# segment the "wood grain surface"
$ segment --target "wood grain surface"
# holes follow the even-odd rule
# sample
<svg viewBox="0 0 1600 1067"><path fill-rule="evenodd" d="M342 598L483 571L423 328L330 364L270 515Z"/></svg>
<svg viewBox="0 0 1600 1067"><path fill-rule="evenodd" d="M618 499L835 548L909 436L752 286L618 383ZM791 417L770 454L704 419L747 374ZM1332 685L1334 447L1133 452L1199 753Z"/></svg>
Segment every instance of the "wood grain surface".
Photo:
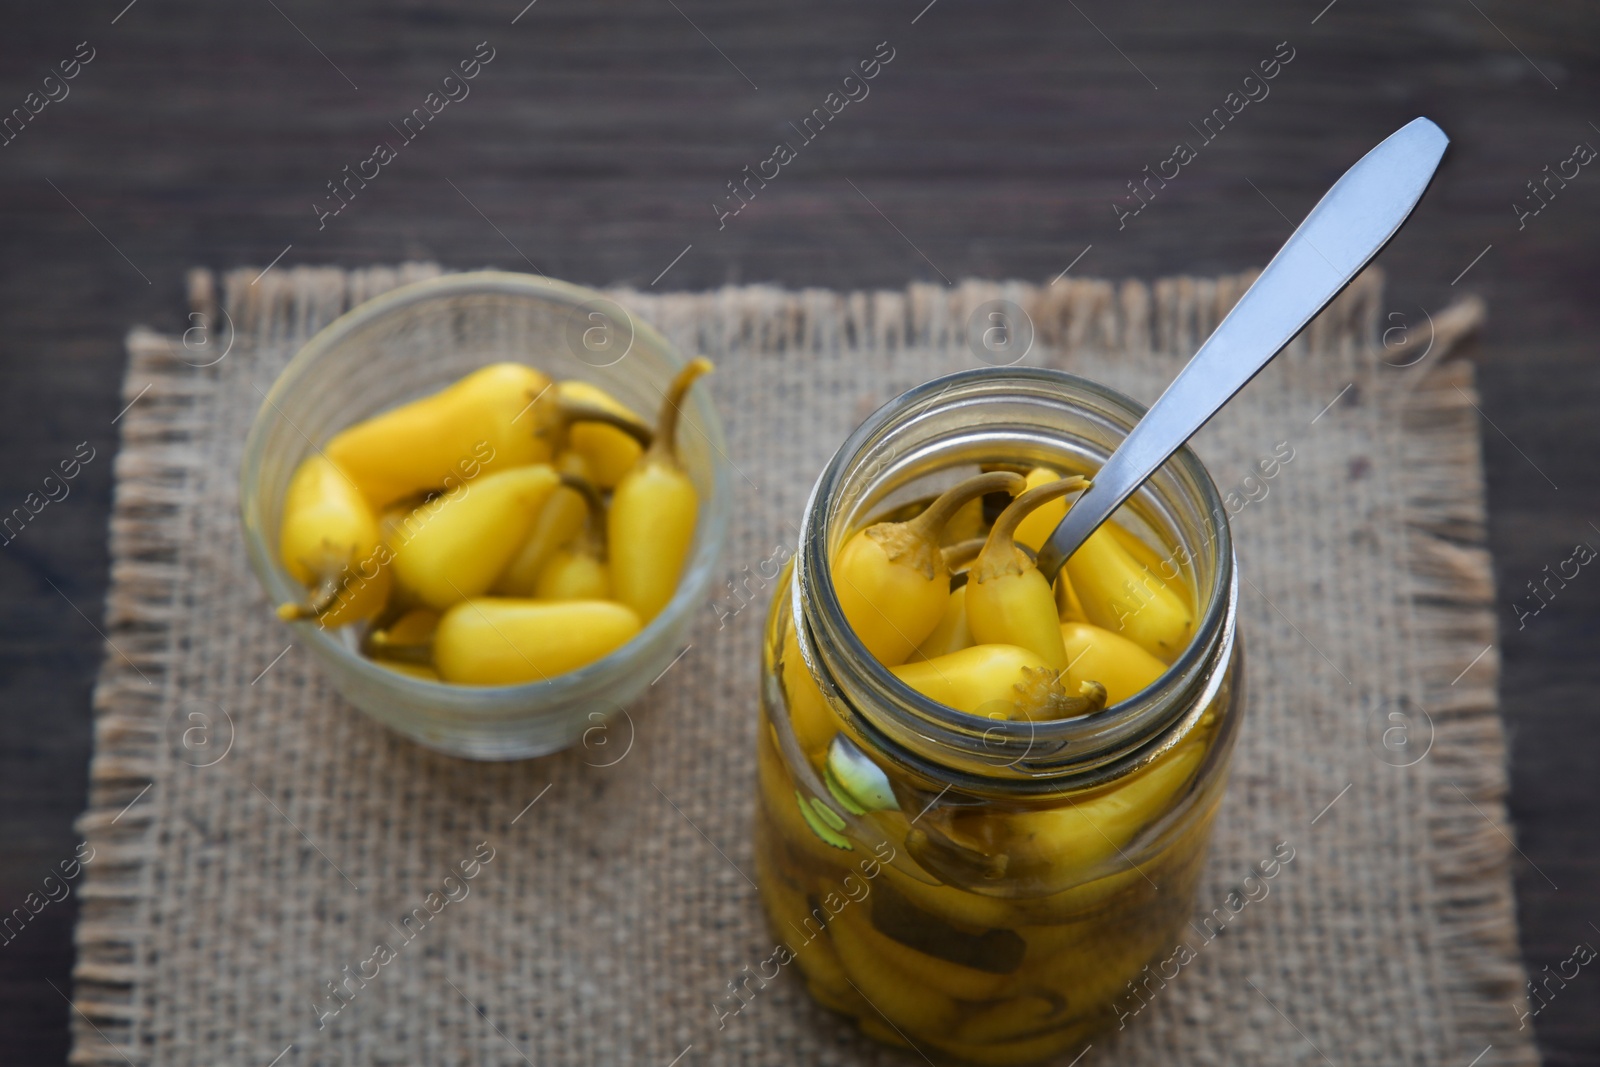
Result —
<svg viewBox="0 0 1600 1067"><path fill-rule="evenodd" d="M1511 734L1522 946L1531 972L1558 966L1580 941L1600 942L1600 775L1596 775L1600 570L1584 569L1532 616L1527 585L1569 557L1579 540L1600 548L1600 372L1592 339L1600 316L1600 172L1553 180L1583 142L1600 148L1600 14L1575 0L1521 6L1508 0L1113 2L594 0L309 3L305 0L99 0L87 4L13 6L0 29L0 117L19 107L0 147L0 514L9 514L76 453L95 456L0 552L0 912L16 907L75 846L90 740L89 691L100 657L106 528L126 328L135 323L182 331L186 267L438 259L448 266L534 269L582 283L691 288L755 281L846 289L973 276L1047 281L1063 271L1108 277L1230 271L1264 262L1332 180L1373 143L1419 113L1437 120L1454 139L1444 169L1412 222L1385 253L1398 361L1408 360L1431 315L1465 292L1488 299L1491 324L1478 345L1502 640L1504 709ZM51 904L0 950L0 1062L54 1065L65 1058L73 901ZM1583 971L1532 1021L1549 1064L1600 1063L1600 975ZM1181 142L1194 154L1134 217L1112 208ZM363 165L383 139L401 147L335 216L328 186ZM781 140L795 149L777 175L733 202L728 185L769 160ZM875 53L893 56L834 116L827 101ZM407 142L394 127L433 94L437 113ZM463 87L442 80L476 54L492 56ZM1264 96L1243 79L1284 54ZM820 107L829 121L808 140L793 128ZM1229 120L1212 138L1196 128L1219 107ZM1230 113L1246 87L1259 98Z"/></svg>

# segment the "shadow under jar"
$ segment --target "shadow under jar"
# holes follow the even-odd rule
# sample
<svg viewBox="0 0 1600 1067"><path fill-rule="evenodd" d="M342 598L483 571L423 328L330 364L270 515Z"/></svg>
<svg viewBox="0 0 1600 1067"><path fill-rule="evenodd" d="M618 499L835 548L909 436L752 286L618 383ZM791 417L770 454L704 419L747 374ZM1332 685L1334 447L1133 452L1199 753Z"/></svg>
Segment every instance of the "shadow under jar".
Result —
<svg viewBox="0 0 1600 1067"><path fill-rule="evenodd" d="M844 619L829 563L843 541L863 526L932 496L986 465L1049 466L1065 473L1093 474L1143 413L1141 406L1104 387L1061 371L970 371L927 383L892 401L861 426L833 457L807 502L798 555L769 612L763 658L756 855L762 895L781 962L796 961L816 1001L855 1018L867 1035L938 1058L977 1063L1027 1063L1072 1050L1118 1019L1114 1004L1148 963L1170 952L1192 907L1241 712L1235 562L1224 509L1212 479L1188 447L1177 452L1116 515L1188 589L1195 617L1191 642L1148 689L1094 714L1047 722L1010 721L966 715L919 695L869 654Z"/></svg>

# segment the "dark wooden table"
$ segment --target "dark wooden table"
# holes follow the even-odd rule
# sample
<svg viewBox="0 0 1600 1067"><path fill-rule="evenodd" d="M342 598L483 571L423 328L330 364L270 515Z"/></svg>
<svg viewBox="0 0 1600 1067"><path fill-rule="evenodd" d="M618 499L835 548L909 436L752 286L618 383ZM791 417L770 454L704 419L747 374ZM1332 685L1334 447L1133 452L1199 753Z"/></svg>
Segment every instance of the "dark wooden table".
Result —
<svg viewBox="0 0 1600 1067"><path fill-rule="evenodd" d="M126 327L182 329L186 267L437 259L452 267L536 268L581 283L696 288L743 281L850 288L969 276L1050 280L1076 259L1075 273L1107 276L1233 270L1262 263L1343 167L1408 118L1427 113L1455 138L1445 168L1413 222L1384 255L1394 313L1412 327L1464 291L1490 300L1490 327L1478 348L1502 631L1504 709L1511 734L1522 948L1531 971L1565 960L1579 941L1600 942L1600 774L1596 774L1600 571L1585 570L1521 629L1512 602L1583 539L1600 547L1600 369L1594 353L1600 259L1600 174L1584 169L1535 203L1525 183L1561 169L1581 142L1600 146L1600 17L1575 0L1523 6L1504 0L1294 0L1012 2L641 0L309 3L305 0L110 0L15 6L0 33L0 109L39 107L0 150L0 444L0 515L11 511L85 441L96 457L0 554L0 911L16 906L75 845L90 742L89 702L107 574L105 538ZM0 949L0 1061L59 1064L65 1055L73 905L69 897ZM1264 60L1293 53L1274 79L1123 229L1111 205L1212 111ZM759 165L882 41L893 60L722 229L727 183ZM1600 975L1585 972L1535 1020L1550 1064L1600 1063ZM459 94L320 230L317 206L431 92ZM493 51L465 88L442 81L460 62ZM76 78L46 82L64 60Z"/></svg>

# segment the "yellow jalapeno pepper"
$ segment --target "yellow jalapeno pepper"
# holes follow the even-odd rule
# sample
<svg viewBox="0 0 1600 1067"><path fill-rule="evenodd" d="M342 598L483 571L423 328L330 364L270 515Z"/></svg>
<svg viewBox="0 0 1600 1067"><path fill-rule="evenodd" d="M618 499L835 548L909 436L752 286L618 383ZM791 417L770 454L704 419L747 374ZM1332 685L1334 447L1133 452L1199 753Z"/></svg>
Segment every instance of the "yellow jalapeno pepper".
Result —
<svg viewBox="0 0 1600 1067"><path fill-rule="evenodd" d="M812 912L813 907L799 887L774 866L767 850L756 850L757 879L768 914L770 928L776 939L789 945L810 983L824 988L838 1000L852 995L849 984L826 937L814 936L808 941L801 940L807 919L815 923Z"/></svg>
<svg viewBox="0 0 1600 1067"><path fill-rule="evenodd" d="M1109 523L1098 528L1066 562L1063 571L1068 574L1088 622L1134 641L1162 662L1170 664L1188 644L1193 635L1193 612L1186 598L1140 562L1121 544Z"/></svg>
<svg viewBox="0 0 1600 1067"><path fill-rule="evenodd" d="M867 914L858 909L847 909L831 921L839 928L839 936L861 943L873 954L882 958L893 967L916 976L919 982L957 1000L987 1000L997 995L1008 981L1008 975L981 970L924 953L882 933L873 925Z"/></svg>
<svg viewBox="0 0 1600 1067"><path fill-rule="evenodd" d="M1068 504L1065 499L1057 497L1042 501L1017 522L1014 535L1015 542L1037 553L1045 541L1065 516ZM1031 469L1026 476L1025 492L1060 481L1064 476L1052 468L1041 466Z"/></svg>
<svg viewBox="0 0 1600 1067"><path fill-rule="evenodd" d="M791 629L785 633L777 668L783 680L791 724L801 748L810 756L817 757L825 750L841 725L801 657L795 632Z"/></svg>
<svg viewBox="0 0 1600 1067"><path fill-rule="evenodd" d="M386 626L374 626L362 639L362 652L372 658L427 666L431 669L431 648L440 613L428 608L415 608L403 612Z"/></svg>
<svg viewBox="0 0 1600 1067"><path fill-rule="evenodd" d="M959 1018L959 1008L948 995L921 985L917 979L872 950L866 942L848 935L848 930L830 939L841 966L853 984L873 1007L894 1025L921 1033L942 1033L948 1031Z"/></svg>
<svg viewBox="0 0 1600 1067"><path fill-rule="evenodd" d="M1065 515L1068 501L1058 498L1044 503L1023 518L1018 524L1014 537L1016 543L1037 553ZM1056 576L1055 587L1058 609L1062 621L1084 619L1080 603L1064 568ZM1039 466L1031 469L1026 476L1026 489L1030 490L1058 480L1063 476L1050 467Z"/></svg>
<svg viewBox="0 0 1600 1067"><path fill-rule="evenodd" d="M1095 682L1081 683L1077 695L1069 695L1060 679L1061 671L1030 650L1013 645L980 644L945 655L891 667L892 674L923 695L964 713L993 718L1041 721L1072 717L1093 712L1104 705L1106 691Z"/></svg>
<svg viewBox="0 0 1600 1067"><path fill-rule="evenodd" d="M278 609L278 616L287 621L314 619L323 629L334 629L378 616L389 602L393 590L392 571L386 564L385 550L381 545L373 557L355 565L346 577L325 593L314 597L306 604L285 604Z"/></svg>
<svg viewBox="0 0 1600 1067"><path fill-rule="evenodd" d="M460 485L448 494L413 494L388 506L379 517L379 527L383 542L378 554L385 562L387 572L394 578L393 559L398 548L406 543L444 506L461 495L465 487ZM374 628L379 629L421 604L422 600L400 580L391 581L391 589L387 609L374 623Z"/></svg>
<svg viewBox="0 0 1600 1067"><path fill-rule="evenodd" d="M335 581L353 564L373 554L381 540L375 516L353 481L323 454L313 453L302 462L292 477L285 496L279 540L279 557L292 576L308 588Z"/></svg>
<svg viewBox="0 0 1600 1067"><path fill-rule="evenodd" d="M1108 703L1115 704L1136 695L1160 677L1166 668L1162 662L1136 643L1123 636L1086 623L1066 622L1059 626L1071 666L1069 672L1072 678L1087 679L1092 678L1106 686Z"/></svg>
<svg viewBox="0 0 1600 1067"><path fill-rule="evenodd" d="M1158 552L1145 541L1122 525L1114 521L1108 521L1106 525L1116 540L1124 547L1140 566L1150 571L1183 599L1188 599L1189 591L1173 558L1163 559ZM1168 570L1173 571L1171 575L1166 574Z"/></svg>
<svg viewBox="0 0 1600 1067"><path fill-rule="evenodd" d="M832 562L832 574L841 609L854 631L871 654L888 667L902 664L938 624L949 599L949 575L939 545L940 534L953 515L969 502L996 491L1015 493L1023 483L1021 476L1007 472L991 472L971 477L942 494L915 518L908 521L878 523L856 532L840 547Z"/></svg>
<svg viewBox="0 0 1600 1067"><path fill-rule="evenodd" d="M552 467L538 463L485 475L460 491L425 506L427 513L409 532L408 538L394 546L393 569L405 592L421 604L440 610L466 599L483 595L524 542L540 507L560 482Z"/></svg>
<svg viewBox="0 0 1600 1067"><path fill-rule="evenodd" d="M1087 487L1087 480L1076 476L1042 484L1019 495L1001 514L990 531L982 551L968 573L966 595L968 620L974 640L980 643L1011 644L1030 649L1056 670L1064 670L1069 662L1062 642L1058 612L1051 586L1037 568L1032 558L1013 541L1018 523L1040 505Z"/></svg>
<svg viewBox="0 0 1600 1067"><path fill-rule="evenodd" d="M975 643L967 617L965 586L951 590L944 611L934 629L917 647L910 658L909 663L932 659L968 648Z"/></svg>
<svg viewBox="0 0 1600 1067"><path fill-rule="evenodd" d="M1080 600L1070 580L1064 565L1057 575L1054 588L1056 603L1060 619L1064 622L1071 621L1086 621L1086 616Z"/></svg>
<svg viewBox="0 0 1600 1067"><path fill-rule="evenodd" d="M558 456L555 465L563 483L552 492L541 509L526 540L492 587L492 591L498 595L526 597L535 595L535 587L541 573L555 552L568 544L583 531L590 512L590 507L583 487L588 485L589 464L576 450L569 450Z"/></svg>
<svg viewBox="0 0 1600 1067"><path fill-rule="evenodd" d="M601 422L588 421L574 424L569 431L568 447L583 457L593 484L603 489L613 489L639 460L648 441L642 444L637 433L631 433ZM610 412L637 422L637 416L602 388L580 380L568 380L557 383L559 398L573 406Z"/></svg>
<svg viewBox="0 0 1600 1067"><path fill-rule="evenodd" d="M974 498L956 510L946 525L941 538L941 543L952 546L968 540L977 539L980 543L985 532L986 523L982 498Z"/></svg>
<svg viewBox="0 0 1600 1067"><path fill-rule="evenodd" d="M549 444L539 437L532 409L551 390L551 379L534 369L515 363L497 363L473 372L445 389L360 422L336 434L326 445L327 455L354 480L372 505L378 508L414 493L452 488L484 473L548 460L552 454Z"/></svg>
<svg viewBox="0 0 1600 1067"><path fill-rule="evenodd" d="M536 599L556 601L592 599L608 599L611 594L611 584L604 560L591 551L568 547L557 551L541 573L535 592Z"/></svg>
<svg viewBox="0 0 1600 1067"><path fill-rule="evenodd" d="M644 623L655 617L674 595L698 524L698 494L678 458L676 440L681 406L693 381L713 368L710 361L699 356L678 372L666 391L652 445L615 486L607 521L612 583L616 598L633 609Z"/></svg>
<svg viewBox="0 0 1600 1067"><path fill-rule="evenodd" d="M1114 857L1162 814L1172 809L1174 796L1190 782L1208 748L1203 742L1187 741L1151 767L1093 797L1055 808L975 818L965 828L986 852L1008 854L1013 865L1051 871L1056 881L1068 882L1075 873L1090 871Z"/></svg>
<svg viewBox="0 0 1600 1067"><path fill-rule="evenodd" d="M461 601L441 616L433 641L433 658L441 677L447 682L476 685L505 685L544 680L586 666L620 647L638 633L641 624L637 614L624 605L609 601L573 601L557 602L488 597Z"/></svg>
<svg viewBox="0 0 1600 1067"><path fill-rule="evenodd" d="M578 487L585 500L588 513L587 523L579 535L565 546L556 550L540 572L535 588L536 599L560 601L567 600L611 599L611 581L607 564L605 538L606 512L596 489L589 482L574 479L572 484Z"/></svg>
<svg viewBox="0 0 1600 1067"><path fill-rule="evenodd" d="M309 589L308 603L281 605L278 614L286 620L314 618L330 629L373 616L382 609L390 589L378 524L372 511L352 480L319 452L305 459L292 477L285 496L279 540L279 556L289 573Z"/></svg>
<svg viewBox="0 0 1600 1067"><path fill-rule="evenodd" d="M574 421L598 421L648 441L650 431L624 409L613 410L562 395L547 376L524 365L506 362L483 367L438 392L383 413L341 431L325 446L329 457L352 477L375 508L418 492L449 490L486 472L549 461L562 447Z"/></svg>

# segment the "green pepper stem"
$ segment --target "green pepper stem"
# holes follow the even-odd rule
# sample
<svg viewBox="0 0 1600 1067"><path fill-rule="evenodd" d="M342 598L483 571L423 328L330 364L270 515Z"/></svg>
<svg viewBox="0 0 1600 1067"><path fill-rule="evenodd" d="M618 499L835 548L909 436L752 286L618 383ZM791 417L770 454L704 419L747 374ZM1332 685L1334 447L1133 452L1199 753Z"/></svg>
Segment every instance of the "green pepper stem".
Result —
<svg viewBox="0 0 1600 1067"><path fill-rule="evenodd" d="M931 582L942 572L947 572L937 541L943 530L958 509L989 492L1002 491L1013 494L1026 484L1022 475L1008 472L987 472L964 480L940 495L915 518L902 522L882 522L866 528L863 533L881 546L887 559L919 570Z"/></svg>
<svg viewBox="0 0 1600 1067"><path fill-rule="evenodd" d="M701 356L690 361L675 375L665 392L653 441L650 447L652 452L665 457L677 465L676 433L681 413L681 408L689 388L700 376L713 370L713 363L705 357Z"/></svg>
<svg viewBox="0 0 1600 1067"><path fill-rule="evenodd" d="M1086 489L1091 482L1077 474L1032 488L1016 497L994 522L971 573L980 582L1005 573L1019 573L1034 565L1030 557L1019 549L1014 540L1016 528L1025 517L1042 504L1072 492Z"/></svg>
<svg viewBox="0 0 1600 1067"><path fill-rule="evenodd" d="M958 510L973 500L992 492L1004 491L1014 496L1025 484L1025 478L1013 472L995 471L973 476L948 489L925 508L921 514L903 524L912 533L931 542L937 539Z"/></svg>
<svg viewBox="0 0 1600 1067"><path fill-rule="evenodd" d="M650 448L655 435L651 428L636 416L617 412L589 403L560 398L557 403L561 426L567 427L580 422L597 423L607 425L626 433L643 448Z"/></svg>
<svg viewBox="0 0 1600 1067"><path fill-rule="evenodd" d="M562 485L580 494L584 498L587 508L585 535L595 557L602 560L606 559L606 512L604 503L597 488L586 477L562 472L559 477Z"/></svg>
<svg viewBox="0 0 1600 1067"><path fill-rule="evenodd" d="M427 666L432 666L432 642L417 643L389 642L384 631L373 631L368 634L367 640L363 642L363 651L371 658Z"/></svg>
<svg viewBox="0 0 1600 1067"><path fill-rule="evenodd" d="M942 548L941 552L946 569L952 573L956 572L971 564L985 544L985 538L972 538Z"/></svg>
<svg viewBox="0 0 1600 1067"><path fill-rule="evenodd" d="M1081 681L1076 695L1067 694L1064 685L1065 672L1042 668L1022 668L1022 679L1015 686L1019 706L1025 718L1036 721L1073 718L1102 711L1107 701L1107 691L1099 681Z"/></svg>
<svg viewBox="0 0 1600 1067"><path fill-rule="evenodd" d="M321 582L311 594L306 603L284 603L277 608L277 616L284 621L299 621L309 619L320 619L332 609L346 590L354 583L355 573L347 566L341 578Z"/></svg>
<svg viewBox="0 0 1600 1067"><path fill-rule="evenodd" d="M944 546L941 550L946 567L953 574L969 567L979 554L986 542L986 538L980 537L964 540L948 546ZM1025 544L1015 546L1031 559L1035 559L1037 553Z"/></svg>

